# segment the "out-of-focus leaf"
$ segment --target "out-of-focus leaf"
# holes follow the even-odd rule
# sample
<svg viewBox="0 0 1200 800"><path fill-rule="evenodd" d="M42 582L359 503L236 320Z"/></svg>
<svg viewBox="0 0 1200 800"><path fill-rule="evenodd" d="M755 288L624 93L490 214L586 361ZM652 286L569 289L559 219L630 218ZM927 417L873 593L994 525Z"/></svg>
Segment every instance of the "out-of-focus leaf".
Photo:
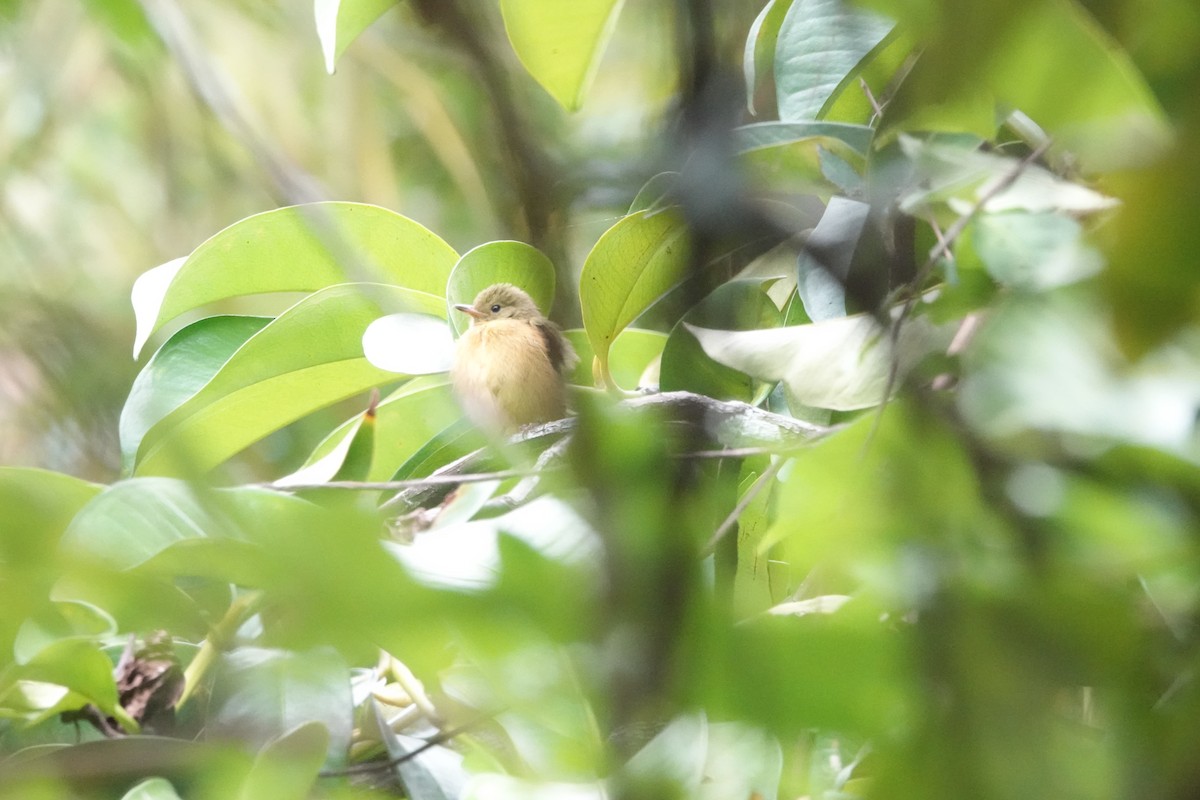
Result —
<svg viewBox="0 0 1200 800"><path fill-rule="evenodd" d="M470 318L452 307L456 304L472 304L480 291L496 283L510 283L524 290L544 313L548 313L553 302L555 290L555 272L553 264L542 252L527 244L516 241L496 241L482 244L463 255L451 272L445 291L448 317L457 335L469 328Z"/></svg>
<svg viewBox="0 0 1200 800"><path fill-rule="evenodd" d="M427 476L437 469L484 446L487 442L477 428L461 417L430 438L406 459L396 470L391 479L400 480ZM447 401L440 407L453 409L457 415L456 404Z"/></svg>
<svg viewBox="0 0 1200 800"><path fill-rule="evenodd" d="M626 214L631 215L637 213L661 210L667 206L671 205L671 198L679 177L679 172L666 171L654 175L645 183L631 202Z"/></svg>
<svg viewBox="0 0 1200 800"><path fill-rule="evenodd" d="M170 782L163 778L151 778L140 783L122 796L121 800L182 800Z"/></svg>
<svg viewBox="0 0 1200 800"><path fill-rule="evenodd" d="M43 648L27 662L21 665L13 677L55 684L65 687L93 703L105 713L123 719L128 717L118 708L116 687L113 676L113 664L94 642L79 638L60 640Z"/></svg>
<svg viewBox="0 0 1200 800"><path fill-rule="evenodd" d="M392 283L439 297L444 296L446 281L458 256L445 242L420 224L387 209L370 205L340 202L324 202L272 210L243 219L214 235L183 260L176 260L147 272L136 281L132 295L137 326L134 356L162 324L189 310L233 296L290 291L313 291L348 281Z"/></svg>
<svg viewBox="0 0 1200 800"><path fill-rule="evenodd" d="M729 330L755 330L780 326L783 317L766 292L763 280L738 279L723 284L686 314L683 321L674 327L662 353L660 378L662 391L685 390L725 400L739 400L755 404L761 401L771 386L760 384L744 373L711 360L684 325L698 325Z"/></svg>
<svg viewBox="0 0 1200 800"><path fill-rule="evenodd" d="M459 797L467 780L467 773L463 765L463 756L443 745L426 748L415 756L409 755L428 744L423 740L394 732L388 724L376 701L372 700L372 710L378 732L391 759L402 759L393 769L404 787L406 796L414 800L453 800Z"/></svg>
<svg viewBox="0 0 1200 800"><path fill-rule="evenodd" d="M461 417L444 376L432 376L407 382L381 402L376 409L374 445L369 469L362 480L381 481L392 479L398 468L434 437ZM274 483L280 486L305 483L319 483L333 478L341 469L352 440L358 431L361 418L359 414L336 428L318 445L300 470Z"/></svg>
<svg viewBox="0 0 1200 800"><path fill-rule="evenodd" d="M1048 132L1056 144L1050 153L1071 152L1091 171L1144 162L1160 153L1170 139L1169 127L1154 94L1125 51L1101 27L1080 4L1071 0L1019 0L1004 6L959 3L949 0L913 3L902 0L870 0L870 5L910 24L925 47L918 63L887 108L884 127L889 130L977 130L979 122L995 115L996 106L1020 109ZM980 133L991 135L995 124Z"/></svg>
<svg viewBox="0 0 1200 800"><path fill-rule="evenodd" d="M839 410L851 410L870 407L883 402L892 360L889 333L882 331L872 317L860 314L794 327L749 331L723 331L687 326L711 359L764 381L784 381L792 395L804 405ZM925 317L913 317L901 326L896 356L901 376L927 355L948 345L957 325L936 326Z"/></svg>
<svg viewBox="0 0 1200 800"><path fill-rule="evenodd" d="M798 261L798 292L808 316L814 322L846 316L845 287L854 253L870 212L869 204L834 196L830 201L825 213L806 241Z"/></svg>
<svg viewBox="0 0 1200 800"><path fill-rule="evenodd" d="M314 507L304 501L277 492L247 487L228 489L206 490L179 480L160 478L136 478L114 484L82 509L62 537L61 548L76 560L96 560L112 569L130 569L145 563L169 548L197 540L214 539L246 540L247 532L259 528L289 525Z"/></svg>
<svg viewBox="0 0 1200 800"><path fill-rule="evenodd" d="M332 75L335 71L336 62L354 40L379 17L397 3L397 0L314 0L314 13L317 33L321 46L327 72Z"/></svg>
<svg viewBox="0 0 1200 800"><path fill-rule="evenodd" d="M626 328L615 338L610 353L610 369L614 380L618 386L628 389L635 389L641 387L648 371L653 372L652 368L664 349L668 336L661 332L635 328ZM592 386L595 382L593 371L593 354L590 342L585 331L578 329L564 331L581 359L569 379L571 383L583 386Z"/></svg>
<svg viewBox="0 0 1200 800"><path fill-rule="evenodd" d="M302 724L267 744L258 754L241 787L238 800L289 800L309 796L331 744L330 732L322 722L312 721ZM271 686L270 688L286 692L294 686Z"/></svg>
<svg viewBox="0 0 1200 800"><path fill-rule="evenodd" d="M741 152L798 142L817 137L835 139L844 143L861 156L867 156L875 130L868 126L836 122L767 122L745 125L734 129L734 145Z"/></svg>
<svg viewBox="0 0 1200 800"><path fill-rule="evenodd" d="M225 654L221 667L222 673L209 721L210 732L264 744L296 732L300 737L283 745L262 767L268 774L283 767L283 762L295 758L303 765L298 769L303 773L313 766L312 774L327 757L336 763L344 760L350 741L353 724L353 710L348 667L343 659L330 648L301 652L253 647L242 647ZM327 746L313 752L318 741ZM316 729L308 723L320 723Z"/></svg>
<svg viewBox="0 0 1200 800"><path fill-rule="evenodd" d="M143 437L151 427L201 389L245 342L272 320L265 317L220 315L202 319L180 330L159 348L134 381L120 417L120 434L123 470L128 473L132 470L136 454Z"/></svg>
<svg viewBox="0 0 1200 800"><path fill-rule="evenodd" d="M915 167L911 186L899 199L899 208L909 215L922 216L935 211L943 203L955 215L967 214L987 195L981 211L993 213L1007 211L1090 213L1115 207L1117 201L1079 184L1062 179L1040 166L1031 163L1018 170L1019 159L982 151L969 140L952 141L936 140L922 141L905 135L900 141L901 148ZM995 185L1014 175L1015 179L1001 191L989 195Z"/></svg>
<svg viewBox="0 0 1200 800"><path fill-rule="evenodd" d="M893 23L879 14L853 7L842 0L794 0L780 27L775 48L775 73L780 118L786 121L816 119L842 81L867 54L878 45L893 27Z"/></svg>
<svg viewBox="0 0 1200 800"><path fill-rule="evenodd" d="M439 315L445 311L441 298L401 287L357 284L330 287L305 298L250 338L201 390L153 426L142 439L134 474L202 474L264 436L317 409L397 377L370 364L363 355L362 336L369 323L388 312L401 309Z"/></svg>
<svg viewBox="0 0 1200 800"><path fill-rule="evenodd" d="M1098 252L1083 241L1081 225L1073 218L1059 214L1014 212L979 215L973 223L970 241L989 274L1002 284L1030 290L1043 290L1072 283L1099 272L1104 263Z"/></svg>
<svg viewBox="0 0 1200 800"><path fill-rule="evenodd" d="M27 618L21 626L13 646L13 654L18 664L32 659L47 646L61 640L75 638L93 642L103 635L111 635L117 633L117 627L111 615L93 604L71 600L53 601L47 612Z"/></svg>
<svg viewBox="0 0 1200 800"><path fill-rule="evenodd" d="M580 297L584 326L603 375L610 375L610 350L617 335L651 305L686 277L690 256L690 247L687 228L677 210L665 210L660 212L627 216L603 234L586 258L580 278Z"/></svg>
<svg viewBox="0 0 1200 800"><path fill-rule="evenodd" d="M793 0L770 0L752 23L747 36L743 60L743 69L746 86L748 109L751 114L756 114L755 97L762 75L772 68L774 62L776 46L781 26Z"/></svg>
<svg viewBox="0 0 1200 800"><path fill-rule="evenodd" d="M614 28L623 0L574 0L569 3L548 4L537 0L501 0L500 6L509 39L521 62L538 83L568 111L578 110Z"/></svg>
<svg viewBox="0 0 1200 800"><path fill-rule="evenodd" d="M909 31L896 27L852 69L824 106L820 117L825 120L850 123L867 124L876 118L877 112L876 104L887 103L890 92L900 77L901 69L917 47Z"/></svg>
<svg viewBox="0 0 1200 800"><path fill-rule="evenodd" d="M679 718L671 722L642 748L625 764L616 780L634 790L630 794L638 795L637 787L652 788L671 796L688 797L697 795L705 777L704 771L708 740L708 720L699 714Z"/></svg>
<svg viewBox="0 0 1200 800"><path fill-rule="evenodd" d="M783 754L779 743L756 729L736 722L725 722L708 724L705 775L699 794L700 800L717 800L734 797L757 797L763 800L775 800L783 767Z"/></svg>
<svg viewBox="0 0 1200 800"><path fill-rule="evenodd" d="M740 620L763 611L770 607L784 587L774 588L766 554L761 550L760 545L771 521L772 496L778 479L771 479L768 485L759 487L758 483L768 462L766 458L747 460L743 466L738 491L739 502L747 503L737 522L737 558L733 591L735 611ZM758 494L747 502L747 492L757 490Z"/></svg>
<svg viewBox="0 0 1200 800"><path fill-rule="evenodd" d="M826 176L826 163L831 156L838 159L852 171L860 174L865 168L865 160L853 146L834 136L815 135L806 138L784 139L781 143L752 148L741 152L738 159L759 187L788 195L807 192L824 197L832 196L835 187Z"/></svg>
<svg viewBox="0 0 1200 800"><path fill-rule="evenodd" d="M365 357L375 367L393 372L411 375L422 375L449 371L454 357L453 339L450 326L445 319L431 315L400 313L386 316L372 322L364 332L362 344Z"/></svg>

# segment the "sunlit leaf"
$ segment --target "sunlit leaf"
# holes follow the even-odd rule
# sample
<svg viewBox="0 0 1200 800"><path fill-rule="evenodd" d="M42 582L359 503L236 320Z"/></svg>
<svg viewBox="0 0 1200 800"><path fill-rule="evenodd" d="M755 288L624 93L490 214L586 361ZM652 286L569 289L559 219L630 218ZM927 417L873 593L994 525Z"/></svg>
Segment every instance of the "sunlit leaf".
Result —
<svg viewBox="0 0 1200 800"><path fill-rule="evenodd" d="M141 782L123 795L121 800L182 800L169 780L162 778L152 778Z"/></svg>
<svg viewBox="0 0 1200 800"><path fill-rule="evenodd" d="M690 247L687 228L677 211L668 210L656 213L631 215L623 219L601 236L585 261L580 280L580 298L584 326L603 375L610 372L610 350L617 335L652 304L685 278L690 258Z"/></svg>
<svg viewBox="0 0 1200 800"><path fill-rule="evenodd" d="M660 379L662 391L685 390L725 400L739 400L756 404L769 389L742 372L716 362L709 358L685 325L694 325L727 330L753 330L776 327L782 323L782 315L765 291L764 280L740 279L725 283L689 311L682 322L674 327L662 353Z"/></svg>
<svg viewBox="0 0 1200 800"><path fill-rule="evenodd" d="M1000 214L987 214L977 217L972 226L971 244L992 277L1002 284L1030 290L1048 289L1072 283L1099 272L1104 264L1100 254L1083 240L1081 224L1071 217L1057 214L1012 212Z"/></svg>
<svg viewBox="0 0 1200 800"><path fill-rule="evenodd" d="M446 376L432 376L408 382L379 403L376 411L375 428L376 432L370 469L362 479L372 481L389 480L404 463L436 435L460 419L461 415L451 396ZM277 481L276 485L284 486L294 483L317 483L329 480L340 470L351 442L359 426L360 416L356 416L339 426L316 447L301 470Z"/></svg>
<svg viewBox="0 0 1200 800"><path fill-rule="evenodd" d="M411 375L423 375L448 371L453 364L454 344L450 326L446 320L436 316L408 313L387 315L372 322L364 332L362 344L365 357L374 367L394 372Z"/></svg>
<svg viewBox="0 0 1200 800"><path fill-rule="evenodd" d="M510 283L527 292L543 313L549 313L555 294L555 267L544 254L530 245L515 241L496 241L483 244L465 253L452 270L445 291L449 319L457 335L465 331L471 322L463 313L453 309L454 304L472 304L480 291L496 283Z"/></svg>
<svg viewBox="0 0 1200 800"><path fill-rule="evenodd" d="M445 242L420 224L379 206L341 202L323 202L277 209L248 217L224 229L199 246L181 265L176 261L145 274L134 286L133 298L138 325L135 355L157 328L183 312L233 296L290 291L313 291L348 281L392 283L441 297L457 255Z"/></svg>
<svg viewBox="0 0 1200 800"><path fill-rule="evenodd" d="M362 336L369 324L390 311L403 310L439 315L445 312L442 298L399 287L372 285L342 285L316 292L279 316L247 341L200 391L149 429L142 439L134 474L196 474L205 472L264 436L311 412L397 377L370 364L363 354Z"/></svg>
<svg viewBox="0 0 1200 800"><path fill-rule="evenodd" d="M661 332L635 328L626 328L617 336L610 351L610 370L617 385L626 389L635 389L645 385L652 385L657 383L655 364L663 352L668 336ZM581 359L569 379L572 383L583 386L592 386L595 382L593 371L593 352L585 330L573 329L564 332ZM649 384L645 383L645 378L654 378Z"/></svg>
<svg viewBox="0 0 1200 800"><path fill-rule="evenodd" d="M397 0L314 0L314 13L316 26L327 72L334 74L336 62L354 40L379 17L397 3Z"/></svg>
<svg viewBox="0 0 1200 800"><path fill-rule="evenodd" d="M624 0L573 0L569 3L546 3L539 0L501 0L500 6L508 36L519 59L532 76L567 110L574 111L581 107L584 95L595 73L619 14Z"/></svg>
<svg viewBox="0 0 1200 800"><path fill-rule="evenodd" d="M752 24L747 36L743 59L743 70L746 86L748 109L751 114L756 114L755 103L755 95L764 74L771 70L774 61L776 45L782 23L793 0L769 0Z"/></svg>
<svg viewBox="0 0 1200 800"><path fill-rule="evenodd" d="M687 325L711 359L762 380L784 382L792 395L804 405L839 410L851 410L870 407L883 402L892 363L890 336L868 315L859 314L800 326L752 331L718 331ZM904 375L911 367L930 353L948 345L957 325L937 326L924 317L915 317L902 324L896 354L899 375Z"/></svg>
<svg viewBox="0 0 1200 800"><path fill-rule="evenodd" d="M775 73L780 119L787 121L816 119L843 79L891 30L893 23L876 13L859 9L842 0L794 0L780 27L775 48Z"/></svg>

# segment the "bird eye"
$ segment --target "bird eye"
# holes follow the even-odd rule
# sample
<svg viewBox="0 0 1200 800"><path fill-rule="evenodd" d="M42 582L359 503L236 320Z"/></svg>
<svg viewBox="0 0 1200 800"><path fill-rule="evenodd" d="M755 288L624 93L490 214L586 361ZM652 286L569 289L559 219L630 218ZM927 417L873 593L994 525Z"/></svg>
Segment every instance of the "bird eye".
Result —
<svg viewBox="0 0 1200 800"><path fill-rule="evenodd" d="M494 313L499 313L501 309L501 305L499 304L495 304L491 306L491 312Z"/></svg>

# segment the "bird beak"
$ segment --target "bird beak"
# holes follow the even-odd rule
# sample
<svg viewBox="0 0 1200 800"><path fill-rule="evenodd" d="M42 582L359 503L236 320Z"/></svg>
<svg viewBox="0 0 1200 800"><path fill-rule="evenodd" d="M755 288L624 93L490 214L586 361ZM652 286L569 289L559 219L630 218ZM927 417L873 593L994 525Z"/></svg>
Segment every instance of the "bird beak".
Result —
<svg viewBox="0 0 1200 800"><path fill-rule="evenodd" d="M486 316L484 313L477 310L472 306L464 304L457 304L453 307L459 311L467 314L475 319L482 319Z"/></svg>

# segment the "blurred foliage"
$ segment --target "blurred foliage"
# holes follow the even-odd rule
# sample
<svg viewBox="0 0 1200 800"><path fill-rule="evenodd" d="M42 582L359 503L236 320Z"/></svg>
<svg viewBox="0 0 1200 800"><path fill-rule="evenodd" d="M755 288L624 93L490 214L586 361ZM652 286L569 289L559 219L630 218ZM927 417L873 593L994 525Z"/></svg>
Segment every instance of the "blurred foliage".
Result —
<svg viewBox="0 0 1200 800"><path fill-rule="evenodd" d="M1194 797L1197 787L1200 643L1200 281L1195 280L1200 16L1191 2L1040 0L785 0L666 4L323 0L312 3L7 0L0 12L0 568L0 798L854 798ZM463 425L447 385L452 308L496 280L521 285L562 323L582 362L572 373L575 420L493 443Z"/></svg>

